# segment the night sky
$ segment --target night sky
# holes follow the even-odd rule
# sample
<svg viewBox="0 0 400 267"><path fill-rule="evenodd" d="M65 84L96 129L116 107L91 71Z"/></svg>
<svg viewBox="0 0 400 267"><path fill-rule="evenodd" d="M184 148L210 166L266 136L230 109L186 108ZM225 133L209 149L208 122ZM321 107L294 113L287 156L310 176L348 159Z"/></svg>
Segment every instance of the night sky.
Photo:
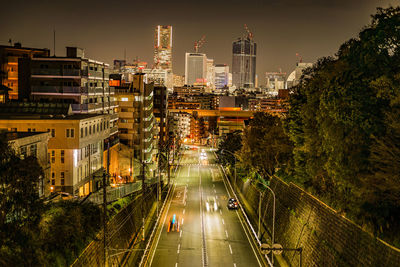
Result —
<svg viewBox="0 0 400 267"><path fill-rule="evenodd" d="M173 25L173 72L179 74L184 74L184 52L193 52L193 42L205 34L207 42L201 51L218 63L232 64L232 41L244 34L243 24L247 24L254 34L254 39L258 44L257 59L257 71L260 83L264 83L264 72L282 70L288 72L292 71L297 61L296 53L301 53L304 62L315 62L319 57L333 55L344 41L356 36L363 26L370 22L370 15L375 13L377 6L400 5L400 0L232 0L162 1L158 0L140 1L125 1L121 0L105 1L98 0L84 1L69 0L27 1L16 0L8 1L2 0L2 13L0 17L0 44L6 45L10 38L15 42L21 42L23 46L53 49L53 29L56 28L56 55L65 57L65 46L76 46L84 48L87 57L112 64L112 59L123 59L125 48L128 62L137 57L152 64L154 29L156 25Z"/></svg>

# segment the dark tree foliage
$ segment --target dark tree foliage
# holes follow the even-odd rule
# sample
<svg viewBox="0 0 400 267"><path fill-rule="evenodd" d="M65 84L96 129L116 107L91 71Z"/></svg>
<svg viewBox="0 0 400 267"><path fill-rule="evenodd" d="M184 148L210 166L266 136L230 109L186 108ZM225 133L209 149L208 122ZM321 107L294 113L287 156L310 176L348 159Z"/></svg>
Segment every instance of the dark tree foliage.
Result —
<svg viewBox="0 0 400 267"><path fill-rule="evenodd" d="M400 7L384 9L379 8L376 14L372 16L372 22L361 31L357 39L352 39L341 46L335 58L323 58L305 72L299 85L293 89L286 128L294 145L293 153L295 178L302 185L352 217L376 230L388 232L387 224L393 229L397 229L400 217L388 214L399 209L399 196L398 187L392 187L394 180L386 183L387 172L392 172L394 177L399 177L394 174L394 165L383 172L379 166L384 164L389 154L390 142L394 142L395 131L391 124L394 118L392 101L398 96L400 67Z"/></svg>
<svg viewBox="0 0 400 267"><path fill-rule="evenodd" d="M3 134L0 138L0 266L68 266L100 229L101 215L100 208L90 203L81 204L77 202L63 201L45 205L38 195L38 181L43 172L35 157L19 158L9 146Z"/></svg>
<svg viewBox="0 0 400 267"><path fill-rule="evenodd" d="M234 154L241 149L242 145L242 132L240 131L235 131L231 133L229 133L223 137L223 140L219 143L217 152L219 162L224 165L229 164L234 167L235 160L234 156L230 153Z"/></svg>
<svg viewBox="0 0 400 267"><path fill-rule="evenodd" d="M245 129L243 137L243 145L240 154L240 158L246 169L252 169L258 172L265 178L269 179L274 175L277 168L285 167L292 157L292 152L293 148L292 143L284 131L282 124L282 120L278 117L262 112L258 112L254 114L254 119L251 120L249 126Z"/></svg>

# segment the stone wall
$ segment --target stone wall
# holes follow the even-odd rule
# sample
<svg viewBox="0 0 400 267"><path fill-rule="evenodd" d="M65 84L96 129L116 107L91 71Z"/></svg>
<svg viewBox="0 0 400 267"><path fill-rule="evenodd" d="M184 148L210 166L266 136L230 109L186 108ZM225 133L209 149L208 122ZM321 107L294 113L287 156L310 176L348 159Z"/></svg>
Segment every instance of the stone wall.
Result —
<svg viewBox="0 0 400 267"><path fill-rule="evenodd" d="M285 248L295 248L302 247L302 266L376 266L400 266L400 250L389 245L365 231L311 195L292 183L288 184L277 178L273 178L270 185L276 196L275 243L280 243ZM258 189L248 182L238 181L238 188L248 203L245 207L248 211L254 226L258 224L258 207L260 195ZM270 235L272 228L272 195L268 190L263 193L261 210L262 222ZM291 251L282 253L286 260L293 266L299 266L299 253Z"/></svg>

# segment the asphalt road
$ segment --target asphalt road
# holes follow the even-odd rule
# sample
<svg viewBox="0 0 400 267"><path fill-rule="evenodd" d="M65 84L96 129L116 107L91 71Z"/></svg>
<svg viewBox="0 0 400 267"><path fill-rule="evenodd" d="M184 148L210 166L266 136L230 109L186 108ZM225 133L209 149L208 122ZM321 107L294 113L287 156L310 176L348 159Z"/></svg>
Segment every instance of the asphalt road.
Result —
<svg viewBox="0 0 400 267"><path fill-rule="evenodd" d="M185 151L180 163L175 180L175 189L159 226L161 233L153 245L153 250L150 254L148 263L152 266L186 266L190 267L205 266L221 266L225 267L232 266L262 266L262 261L258 259L259 255L255 247L251 245L243 226L238 212L227 209L228 193L222 179L222 173L219 167L215 162L214 154L204 147L194 147ZM179 231L167 232L169 222L174 214L179 222ZM216 211L206 211L206 201L213 198L219 203ZM206 152L206 157L200 157L202 151Z"/></svg>

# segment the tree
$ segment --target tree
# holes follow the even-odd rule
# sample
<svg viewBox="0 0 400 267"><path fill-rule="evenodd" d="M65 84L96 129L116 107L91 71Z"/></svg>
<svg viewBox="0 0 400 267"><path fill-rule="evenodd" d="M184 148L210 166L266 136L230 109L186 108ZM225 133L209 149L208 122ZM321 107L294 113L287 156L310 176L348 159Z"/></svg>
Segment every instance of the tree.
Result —
<svg viewBox="0 0 400 267"><path fill-rule="evenodd" d="M242 132L240 131L235 131L230 133L229 133L224 136L222 141L219 143L217 152L218 156L219 162L224 165L229 164L233 166L235 162L235 158L234 157L231 153L235 154L235 153L241 149L242 145ZM224 152L224 151L228 151L229 152Z"/></svg>
<svg viewBox="0 0 400 267"><path fill-rule="evenodd" d="M254 119L251 120L249 126L245 128L243 139L243 145L240 154L241 162L247 167L257 171L264 177L270 179L275 174L275 170L286 166L291 159L293 146L285 132L280 118L263 112L258 112L254 114Z"/></svg>

